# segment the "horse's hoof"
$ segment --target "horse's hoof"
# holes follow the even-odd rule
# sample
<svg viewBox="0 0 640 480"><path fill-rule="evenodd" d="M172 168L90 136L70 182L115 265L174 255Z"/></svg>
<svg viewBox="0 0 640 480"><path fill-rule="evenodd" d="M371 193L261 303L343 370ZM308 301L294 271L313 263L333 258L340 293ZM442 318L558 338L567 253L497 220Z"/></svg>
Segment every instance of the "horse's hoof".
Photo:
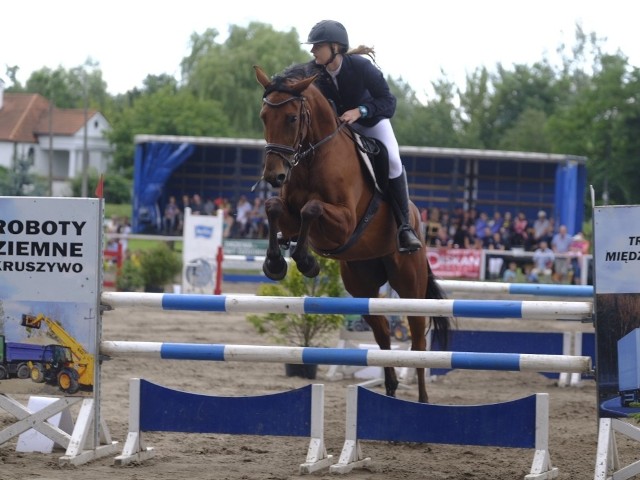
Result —
<svg viewBox="0 0 640 480"><path fill-rule="evenodd" d="M283 279L286 275L287 271L287 263L282 257L277 260L265 260L263 264L263 271L266 276L270 279L275 281L279 281Z"/></svg>
<svg viewBox="0 0 640 480"><path fill-rule="evenodd" d="M315 278L320 272L320 266L314 257L308 256L304 262L297 263L298 268L301 273L306 277L311 278Z"/></svg>

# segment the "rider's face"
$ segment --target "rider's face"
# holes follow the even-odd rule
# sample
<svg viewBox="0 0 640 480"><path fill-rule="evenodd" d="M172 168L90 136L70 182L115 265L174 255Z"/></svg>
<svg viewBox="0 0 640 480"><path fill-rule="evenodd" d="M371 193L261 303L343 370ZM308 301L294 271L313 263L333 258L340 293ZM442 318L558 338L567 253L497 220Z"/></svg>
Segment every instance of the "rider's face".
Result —
<svg viewBox="0 0 640 480"><path fill-rule="evenodd" d="M314 57L317 64L324 65L331 60L332 53L331 48L331 44L327 43L318 43L312 45L311 52Z"/></svg>

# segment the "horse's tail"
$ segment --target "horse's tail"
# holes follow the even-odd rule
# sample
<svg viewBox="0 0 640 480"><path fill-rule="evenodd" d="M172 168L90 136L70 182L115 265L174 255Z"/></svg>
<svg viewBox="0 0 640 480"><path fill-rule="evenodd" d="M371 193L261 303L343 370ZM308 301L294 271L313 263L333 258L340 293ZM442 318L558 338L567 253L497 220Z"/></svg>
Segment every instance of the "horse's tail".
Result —
<svg viewBox="0 0 640 480"><path fill-rule="evenodd" d="M429 328L433 327L435 335L441 350L447 350L449 343L449 337L451 326L451 320L449 317L441 316L432 316L430 319L430 324ZM428 265L428 271L427 286L425 298L430 299L445 299L446 295L444 291L436 281L436 277L430 267Z"/></svg>

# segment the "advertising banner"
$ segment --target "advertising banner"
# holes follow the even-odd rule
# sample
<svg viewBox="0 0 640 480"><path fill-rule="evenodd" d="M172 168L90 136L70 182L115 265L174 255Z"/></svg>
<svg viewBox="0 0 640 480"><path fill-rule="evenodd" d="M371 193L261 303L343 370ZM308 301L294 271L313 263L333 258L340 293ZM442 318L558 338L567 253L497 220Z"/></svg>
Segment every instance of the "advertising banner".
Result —
<svg viewBox="0 0 640 480"><path fill-rule="evenodd" d="M640 377L639 373L640 337L640 284L640 220L640 206L605 206L594 208L594 240L596 336L596 363L599 417L619 417L640 411Z"/></svg>
<svg viewBox="0 0 640 480"><path fill-rule="evenodd" d="M208 215L191 215L191 209L186 209L183 233L183 268L182 293L214 294L216 279L218 250L222 246L223 226L223 211L218 209L218 214L214 216Z"/></svg>
<svg viewBox="0 0 640 480"><path fill-rule="evenodd" d="M92 395L94 387L99 331L99 303L101 280L101 250L102 206L99 199L24 197L0 197L0 393L21 393L35 395Z"/></svg>
<svg viewBox="0 0 640 480"><path fill-rule="evenodd" d="M445 248L431 248L427 250L427 257L431 267L435 275L440 278L461 278L479 280L480 276L482 260L482 251L480 250Z"/></svg>

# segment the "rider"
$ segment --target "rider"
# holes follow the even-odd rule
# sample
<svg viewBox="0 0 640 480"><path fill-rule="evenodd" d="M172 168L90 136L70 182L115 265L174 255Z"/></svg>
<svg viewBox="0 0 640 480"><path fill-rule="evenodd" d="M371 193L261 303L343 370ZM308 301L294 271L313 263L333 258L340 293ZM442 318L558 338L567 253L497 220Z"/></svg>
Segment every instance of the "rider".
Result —
<svg viewBox="0 0 640 480"><path fill-rule="evenodd" d="M372 48L361 46L349 51L349 43L347 31L341 23L331 20L319 21L311 30L306 43L313 45L311 52L315 59L311 63L319 74L316 84L327 98L333 102L341 121L351 125L360 134L377 139L384 144L388 151L389 165L389 192L394 206L393 210L398 226L398 248L401 253L411 253L421 248L422 244L409 222L409 205L407 179L400 156L399 147L390 120L395 112L396 101L381 71L370 61L362 56L366 54L373 58L374 52Z"/></svg>

